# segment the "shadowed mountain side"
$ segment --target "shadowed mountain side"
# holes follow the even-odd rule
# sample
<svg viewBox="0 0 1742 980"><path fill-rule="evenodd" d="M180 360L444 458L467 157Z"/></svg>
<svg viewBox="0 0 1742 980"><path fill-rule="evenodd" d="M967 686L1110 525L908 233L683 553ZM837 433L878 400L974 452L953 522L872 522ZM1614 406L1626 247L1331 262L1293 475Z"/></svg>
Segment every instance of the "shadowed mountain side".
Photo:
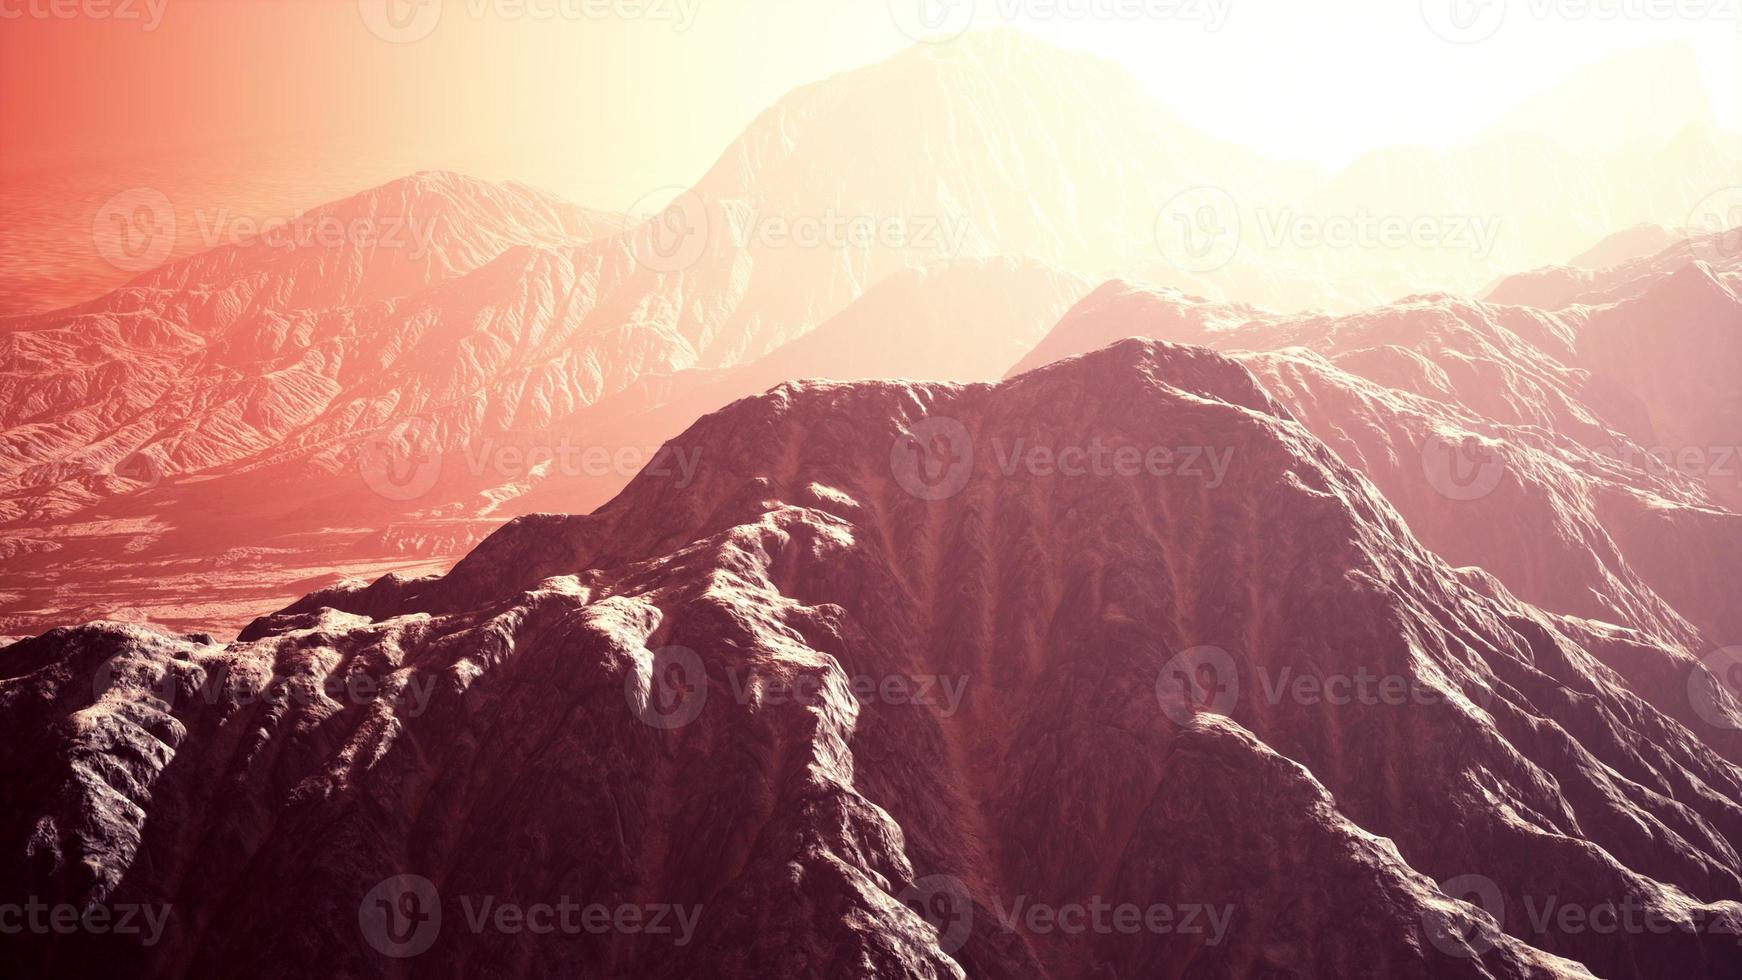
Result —
<svg viewBox="0 0 1742 980"><path fill-rule="evenodd" d="M158 975L238 976L320 969L395 976L402 965L377 955L358 904L389 875L423 874L448 912L418 974L760 976L775 961L793 975L1052 977L1237 975L1281 971L1426 977L1577 977L1640 977L1721 976L1737 967L1742 866L1727 841L1742 831L1742 769L1642 700L1598 658L1622 643L1648 644L1542 614L1491 585L1478 589L1417 544L1376 490L1291 419L1240 364L1205 350L1131 341L996 385L790 384L707 417L673 442L711 460L687 488L645 475L592 517L523 517L500 530L445 576L326 591L258 623L228 648L113 624L62 630L3 649L1 779L16 808L0 835L12 853L0 890L77 899L171 901L172 925L148 964ZM466 928L462 908L477 895L529 903L567 893L615 903L672 903L697 913L692 941L618 933L557 937ZM1231 461L1216 485L1197 472L1077 473L1003 460L1019 439L1027 447L1220 447ZM1223 927L1066 932L1006 918L1015 901L1197 909ZM1522 909L1546 894L1578 907L1630 902L1683 925L1663 933L1539 931ZM1368 704L1302 696L1293 678L1390 676L1419 697ZM128 962L128 949L72 940L8 947L19 961L64 970ZM1433 883L1475 875L1492 885L1504 907L1483 913ZM955 695L896 696L862 678L950 678ZM266 700L246 698L250 680L273 672L300 679ZM365 701L293 696L302 686L379 692ZM1202 705L1170 668L1216 674Z"/></svg>
<svg viewBox="0 0 1742 980"><path fill-rule="evenodd" d="M1557 314L1436 297L1417 298L1364 314L1342 317L1288 317L1112 282L1084 300L1012 373L1131 334L1237 350L1280 351L1240 356L1304 424L1375 481L1428 545L1453 563L1483 566L1524 599L1549 609L1632 626L1697 652L1729 644L1736 620L1726 600L1689 584L1660 558L1645 558L1666 535L1685 541L1690 527L1719 537L1698 550L1716 561L1701 574L1723 578L1739 530L1722 508L1734 490L1709 472L1662 465L1664 453L1634 410L1614 412L1615 399L1592 400L1595 359L1584 354L1602 340L1659 323L1677 323L1673 333L1653 326L1654 348L1631 362L1662 365L1655 377L1677 378L1671 363L1719 352L1689 377L1715 380L1683 386L1673 399L1630 379L1614 381L1628 404L1684 406L1675 417L1723 418L1729 392L1718 380L1730 359L1723 336L1742 336L1742 308L1701 262L1665 274L1637 300ZM1710 445L1742 445L1724 431Z"/></svg>

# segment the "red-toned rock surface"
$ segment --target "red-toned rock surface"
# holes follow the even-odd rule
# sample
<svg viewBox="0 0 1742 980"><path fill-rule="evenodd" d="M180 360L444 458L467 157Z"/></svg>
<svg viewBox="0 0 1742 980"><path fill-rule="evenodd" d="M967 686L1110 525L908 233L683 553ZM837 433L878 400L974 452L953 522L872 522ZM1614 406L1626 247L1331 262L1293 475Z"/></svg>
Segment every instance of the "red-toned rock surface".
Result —
<svg viewBox="0 0 1742 980"><path fill-rule="evenodd" d="M1012 373L1132 335L1210 345L1238 355L1293 414L1349 463L1367 473L1429 547L1456 565L1480 566L1526 600L1553 611L1631 626L1696 653L1733 644L1742 624L1725 590L1698 584L1733 580L1742 556L1742 518L1735 513L1742 479L1742 432L1735 380L1742 368L1741 257L1721 251L1712 237L1682 244L1615 276L1629 296L1552 312L1430 295L1354 316L1287 317L1124 283L1110 283L1086 298Z"/></svg>
<svg viewBox="0 0 1742 980"><path fill-rule="evenodd" d="M1106 977L1119 976L1721 977L1742 970L1741 747L1718 723L1742 718L1720 690L1700 730L1653 707L1647 695L1688 683L1686 656L1642 634L1537 611L1479 572L1455 570L1421 546L1375 487L1299 424L1236 362L1207 350L1131 341L994 385L790 384L706 418L674 441L707 460L689 486L646 474L592 517L528 516L494 534L446 576L324 591L254 625L232 645L107 623L57 631L1 649L4 895L170 909L161 940L38 937L5 949L16 969L121 975ZM554 903L566 897L692 925L650 934L646 917L597 933L537 935L474 919L480 903ZM1579 914L1631 909L1628 929L1593 929ZM266 698L253 695L272 674L291 679Z"/></svg>
<svg viewBox="0 0 1742 980"><path fill-rule="evenodd" d="M0 976L1293 978L1297 977L1678 978L1742 976L1742 394L1742 233L1681 237L1668 222L1721 220L1741 146L1715 128L1680 48L1614 59L1527 103L1468 146L1378 150L1327 176L1197 134L1117 66L1002 32L928 45L797 90L764 112L689 191L652 191L656 214L603 215L517 185L425 172L325 206L266 237L186 254L79 306L0 322ZM1666 107L1620 146L1588 119L1641 97ZM1375 223L1409 234L1388 244L1338 238ZM1563 267L1539 266L1635 221ZM36 310L30 283L0 299Z"/></svg>
<svg viewBox="0 0 1742 980"><path fill-rule="evenodd" d="M655 449L707 412L798 377L992 379L1046 332L1092 285L1080 277L1032 259L1005 257L939 263L894 274L807 336L740 367L645 373L621 391L544 425L480 431L446 452L438 415L414 414L343 436L333 448L289 453L269 448L261 458L194 476L165 476L154 485L100 500L72 516L17 523L0 536L9 571L0 606L18 633L89 619L136 619L231 635L251 618L343 576L372 578L390 570L426 572L445 568L505 519L538 510L586 512L605 502L651 461ZM403 435L410 478L397 484L388 469L344 453Z"/></svg>
<svg viewBox="0 0 1742 980"><path fill-rule="evenodd" d="M1273 160L1195 131L1118 65L1006 31L915 48L790 92L750 124L688 192L655 188L628 219L569 206L530 189L435 173L406 178L313 211L261 241L231 243L169 263L98 299L56 312L0 319L0 553L22 561L0 586L0 629L21 632L102 616L229 632L257 610L341 577L448 563L531 494L541 508L584 511L621 486L660 441L726 400L805 373L862 378L879 370L971 381L1017 361L1036 317L1051 317L1060 277L1130 275L1209 289L1278 309L1362 309L1420 289L1473 289L1575 250L1621 223L1680 221L1733 179L1738 146L1714 130L1679 50L1666 47L1595 70L1607 89L1647 90L1678 107L1632 145L1571 154L1509 128L1464 148L1375 151L1336 176ZM535 447L572 436L587 448L637 457L579 485L524 471L443 483L411 501L369 495L355 474L384 442L433 457ZM992 298L896 310L916 270L962 263L1017 267L1042 270L1034 282L1005 275ZM1443 231L1475 239L1395 248L1340 247L1318 233L1377 216L1432 217L1457 218ZM1234 236L1227 264L1205 268L1168 248L1167 230L1206 207ZM888 321L934 324L953 341L883 357L876 332ZM1537 99L1530 118L1563 119L1588 101L1589 78ZM861 330L852 343L823 344L807 335L830 321ZM229 570L213 599L191 600L212 565ZM601 403L660 415L658 424L601 411ZM1599 250L1605 256L1637 252L1643 233ZM951 329L971 309L982 326Z"/></svg>

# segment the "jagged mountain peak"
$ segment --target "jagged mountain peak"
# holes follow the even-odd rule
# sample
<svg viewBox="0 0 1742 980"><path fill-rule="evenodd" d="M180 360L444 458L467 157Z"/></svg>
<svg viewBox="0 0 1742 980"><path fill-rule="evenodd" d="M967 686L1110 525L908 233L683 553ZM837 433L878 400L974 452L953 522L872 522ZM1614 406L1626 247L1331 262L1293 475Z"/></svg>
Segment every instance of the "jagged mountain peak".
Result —
<svg viewBox="0 0 1742 980"><path fill-rule="evenodd" d="M670 903L695 912L694 936L678 947L609 935L518 959L529 975L762 976L771 957L810 972L1008 978L1189 975L1183 965L1272 963L1280 941L1295 969L1329 975L1545 977L1682 972L1736 962L1723 928L1742 924L1742 872L1724 839L1742 828L1742 768L1634 693L1608 660L1664 680L1686 654L1480 591L1418 544L1374 486L1280 410L1236 359L1200 348L1130 339L993 385L792 382L706 417L670 444L703 460L691 484L647 473L591 517L533 516L507 524L446 576L324 590L224 647L96 625L8 646L3 722L53 739L0 738L0 787L29 820L1 826L0 846L38 858L0 863L0 884L45 895L172 901L180 914L153 957L190 972L326 965L368 974L380 963L355 940L359 907L412 857L437 897L534 895L553 866L589 898ZM1002 917L1016 894L1033 903L1165 904L1215 912L1215 932L1033 932ZM1539 934L1524 914L1547 860L1561 903L1629 903L1689 928ZM443 927L425 964L474 964L527 953L532 938ZM1387 677L1415 697L1399 703L1267 695L1295 678ZM247 678L289 672L317 691L383 691L364 706L331 699L249 700ZM1205 701L1170 695L1174 668L1220 679ZM926 698L876 694L918 676L933 679ZM1094 469L1148 459L1163 448L1167 471ZM75 944L55 953L70 970L101 951ZM328 895L328 902L282 903L287 888ZM219 868L201 861L213 847L235 856ZM942 891L954 914L913 896Z"/></svg>

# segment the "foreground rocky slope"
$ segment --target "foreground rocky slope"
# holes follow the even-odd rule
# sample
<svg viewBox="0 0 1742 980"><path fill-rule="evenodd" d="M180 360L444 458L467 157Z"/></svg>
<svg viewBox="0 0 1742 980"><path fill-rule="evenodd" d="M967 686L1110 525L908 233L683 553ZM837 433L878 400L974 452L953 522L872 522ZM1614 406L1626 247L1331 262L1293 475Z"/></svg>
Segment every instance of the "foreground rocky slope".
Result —
<svg viewBox="0 0 1742 980"><path fill-rule="evenodd" d="M790 384L707 417L673 442L705 460L687 486L648 472L596 515L523 517L495 534L445 576L326 590L255 623L232 645L109 623L64 629L0 649L1 899L159 910L161 935L30 934L3 949L13 972L163 976L1172 977L1224 976L1721 977L1742 970L1742 759L1736 702L1714 684L1699 729L1654 707L1649 696L1689 681L1692 657L1643 633L1538 611L1480 572L1454 570L1421 546L1376 488L1297 422L1240 363L1203 349L1130 341L995 385ZM604 910L565 929L523 910L566 901Z"/></svg>

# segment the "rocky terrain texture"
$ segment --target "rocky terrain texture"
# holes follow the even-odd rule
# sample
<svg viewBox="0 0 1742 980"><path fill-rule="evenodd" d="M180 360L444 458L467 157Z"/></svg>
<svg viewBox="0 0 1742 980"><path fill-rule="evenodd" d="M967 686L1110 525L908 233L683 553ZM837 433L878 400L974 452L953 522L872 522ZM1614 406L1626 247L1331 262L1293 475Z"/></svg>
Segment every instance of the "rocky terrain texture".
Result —
<svg viewBox="0 0 1742 980"><path fill-rule="evenodd" d="M756 120L698 183L653 214L603 215L516 185L421 173L318 209L309 220L374 225L387 240L241 242L177 259L85 304L0 324L0 977L293 977L1486 978L1742 977L1742 341L1742 231L1689 235L1684 212L1733 177L1737 151L1694 104L1633 145L1568 147L1555 131L1575 93L1687 88L1686 67L1657 49L1531 102L1468 147L1379 152L1328 178L1201 137L1108 65L1000 33L912 51L797 91ZM1508 217L1492 252L1310 248L1260 230L1284 207L1314 221L1373 210ZM1156 223L1174 197L1211 186L1233 199L1240 244L1226 266L1195 271L1155 261ZM902 219L869 237L794 243L865 216Z"/></svg>
<svg viewBox="0 0 1742 980"><path fill-rule="evenodd" d="M1723 977L1742 969L1742 747L1732 730L1659 708L1653 697L1688 681L1688 654L1645 633L1536 609L1481 572L1452 568L1420 543L1375 485L1326 446L1237 361L1201 348L1131 340L993 385L791 383L707 417L674 441L709 460L689 487L646 474L593 516L533 516L510 522L445 575L325 590L252 624L235 643L107 622L67 628L0 648L0 783L4 784L0 897L170 909L156 946L124 936L26 936L3 953L25 975L247 976L1198 977L1204 976ZM549 935L468 926L470 903L559 899L693 909L688 939L633 931ZM1047 469L1031 453L1214 446L1230 460L1219 483L1187 466L1138 473ZM368 899L403 874L426 879L442 922L404 948L371 931ZM1016 903L1169 909L1161 927L1068 931L1009 911ZM1405 700L1304 697L1294 682L1372 674L1411 692ZM1535 914L1543 905L1640 910L1663 929L1592 930ZM1187 926L1186 909L1228 910L1222 930ZM1742 721L1736 701L1715 688L1712 721ZM955 701L920 678L957 679Z"/></svg>
<svg viewBox="0 0 1742 980"><path fill-rule="evenodd" d="M1726 586L1741 571L1742 419L1734 377L1742 367L1742 252L1722 248L1734 235L1687 240L1652 256L1596 273L1586 299L1552 311L1434 294L1354 316L1287 317L1128 283L1109 283L1084 300L1012 373L1133 335L1231 350L1303 424L1378 486L1427 546L1457 565L1479 566L1521 597L1548 610L1626 625L1695 650L1729 646L1742 630Z"/></svg>
<svg viewBox="0 0 1742 980"><path fill-rule="evenodd" d="M1090 281L1031 259L1007 257L937 263L891 275L836 317L763 358L732 368L647 373L622 390L546 425L486 432L446 450L437 418L425 414L365 433L401 459L430 467L430 479L400 487L365 477L389 475L353 455L327 459L302 453L182 477L137 469L152 484L102 499L66 518L16 523L0 541L10 547L7 590L0 603L20 633L94 618L143 619L230 635L250 618L343 576L372 578L388 570L427 571L446 567L506 518L536 511L588 512L621 490L661 445L705 413L794 377L994 379L1056 323L1057 317L1093 288ZM214 565L224 573L217 583L207 578Z"/></svg>
<svg viewBox="0 0 1742 980"><path fill-rule="evenodd" d="M1272 161L1196 132L1117 66L1006 32L917 48L789 93L746 128L690 190L649 195L662 210L616 217L568 205L521 185L494 185L444 173L419 174L313 210L301 225L370 226L362 240L242 241L176 260L94 300L54 312L0 319L0 551L19 562L0 586L0 632L26 632L91 617L139 618L228 633L256 611L343 576L454 560L498 519L537 509L586 511L622 487L638 465L567 480L521 470L455 479L475 466L442 465L442 481L410 500L370 493L356 474L384 444L403 456L453 458L565 440L644 454L704 412L787 378L895 376L965 380L997 376L1024 352L1033 320L1054 317L1066 279L1124 274L1278 308L1367 308L1425 288L1477 289L1510 272L1557 260L1632 222L1681 225L1714 188L1731 184L1742 149L1716 129L1675 48L1648 50L1599 71L1605 86L1645 77L1665 104L1636 141L1571 154L1505 126L1466 148L1377 152L1335 177ZM1324 247L1299 232L1372 215L1438 213L1499 221L1492 249ZM1208 205L1239 245L1226 266L1201 270L1157 241L1182 201ZM982 293L921 301L914 274L980 262ZM929 339L975 307L1011 331L982 345ZM1533 119L1588 102L1587 78L1519 110ZM220 599L193 601L187 585L213 564L229 569ZM1596 255L1637 253L1648 231ZM1686 419L1686 431L1705 434L1711 420ZM808 336L831 324L829 343Z"/></svg>

